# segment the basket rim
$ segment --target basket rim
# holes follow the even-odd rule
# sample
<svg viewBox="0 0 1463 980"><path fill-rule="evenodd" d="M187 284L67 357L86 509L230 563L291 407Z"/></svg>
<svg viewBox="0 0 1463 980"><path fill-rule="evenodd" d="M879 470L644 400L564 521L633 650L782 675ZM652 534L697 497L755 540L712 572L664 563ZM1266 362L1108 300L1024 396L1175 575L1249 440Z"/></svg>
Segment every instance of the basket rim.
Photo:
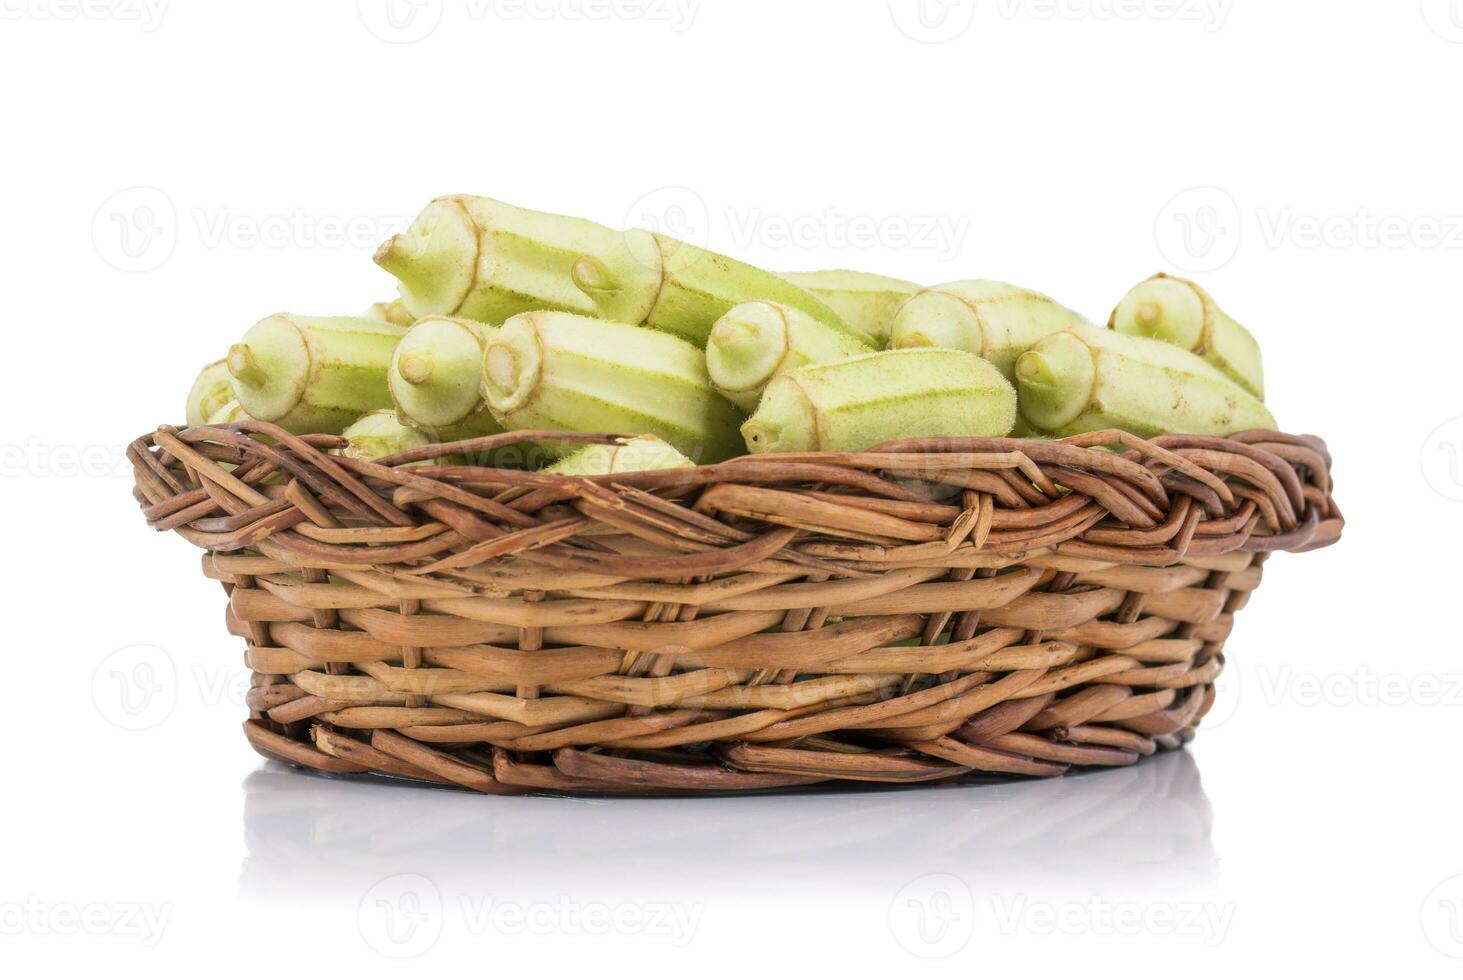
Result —
<svg viewBox="0 0 1463 980"><path fill-rule="evenodd" d="M531 551L557 546L512 508L477 494L473 487L511 488L536 499L644 509L676 491L715 493L735 504L773 506L797 503L774 494L811 487L831 507L857 503L893 518L939 504L897 480L949 485L962 471L988 501L993 528L977 548L1002 540L1000 514L1020 526L1041 520L1035 511L1047 507L1053 532L1037 544L1078 556L1148 565L1170 565L1191 554L1314 550L1337 542L1346 523L1332 496L1331 457L1322 439L1255 429L1226 437L1173 435L1144 439L1119 430L1103 430L1057 440L1017 438L900 439L860 452L760 453L692 467L587 476L432 462L448 455L483 454L522 441L617 445L632 436L535 430L433 444L369 462L331 454L346 443L335 435L294 435L273 424L250 420L180 429L166 424L127 447L137 478L135 492L154 528L184 532L192 525L201 545L220 552L300 540L289 521L324 521L333 507L350 524L402 529L438 518L408 510L434 497L501 522L517 539L503 546ZM229 475L223 467L247 463L283 472L292 487L287 509ZM228 520L199 523L193 515L206 500L233 500ZM775 528L798 527L796 519L776 511L757 513ZM185 457L189 485L167 473L178 453ZM761 552L741 539L725 565ZM761 488L750 502L725 487ZM679 507L675 519L684 520L693 512ZM761 546L785 545L779 537Z"/></svg>

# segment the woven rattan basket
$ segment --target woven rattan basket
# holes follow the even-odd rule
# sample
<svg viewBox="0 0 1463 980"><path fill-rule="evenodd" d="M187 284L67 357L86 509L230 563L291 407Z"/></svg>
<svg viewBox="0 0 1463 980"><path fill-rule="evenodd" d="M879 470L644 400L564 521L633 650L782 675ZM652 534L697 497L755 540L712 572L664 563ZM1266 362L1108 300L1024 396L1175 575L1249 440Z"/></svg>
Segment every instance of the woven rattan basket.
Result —
<svg viewBox="0 0 1463 980"><path fill-rule="evenodd" d="M496 793L753 791L839 781L926 783L977 777L1056 776L1074 767L1120 766L1186 742L1211 706L1232 620L1258 585L1268 552L1312 550L1338 539L1344 522L1331 497L1330 459L1321 440L1260 431L1223 438L1172 436L1147 441L1112 431L1065 440L911 440L856 454L762 455L699 468L587 478L426 462L448 453L485 453L515 438L554 439L563 433L528 433L429 448L370 463L327 454L341 439L297 436L251 421L224 427L163 428L129 447L146 520L205 549L204 573L225 585L230 632L244 640L252 680L245 734L261 754L322 771L394 775Z"/></svg>

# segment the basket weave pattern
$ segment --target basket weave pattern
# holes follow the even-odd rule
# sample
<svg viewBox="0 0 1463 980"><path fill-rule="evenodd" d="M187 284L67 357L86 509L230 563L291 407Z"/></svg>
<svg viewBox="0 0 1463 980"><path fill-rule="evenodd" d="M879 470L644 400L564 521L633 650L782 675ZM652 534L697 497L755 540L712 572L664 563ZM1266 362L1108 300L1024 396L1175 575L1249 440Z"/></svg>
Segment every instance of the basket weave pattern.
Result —
<svg viewBox="0 0 1463 980"><path fill-rule="evenodd" d="M1213 702L1224 642L1272 551L1306 551L1336 541L1344 523L1331 497L1330 459L1321 440L1269 432L1146 440L1111 431L1055 442L1016 439L908 440L868 452L757 456L689 469L584 478L433 462L447 453L486 452L517 438L560 439L563 433L525 433L429 448L370 463L331 455L340 438L292 436L269 424L250 422L182 430L165 427L129 447L147 522L206 549L204 571L228 591L228 629L246 642L252 681L245 732L260 753L318 770L400 776L492 792L687 792L759 790L831 781L931 782L965 777L1056 776L1072 767L1119 766L1187 741Z"/></svg>

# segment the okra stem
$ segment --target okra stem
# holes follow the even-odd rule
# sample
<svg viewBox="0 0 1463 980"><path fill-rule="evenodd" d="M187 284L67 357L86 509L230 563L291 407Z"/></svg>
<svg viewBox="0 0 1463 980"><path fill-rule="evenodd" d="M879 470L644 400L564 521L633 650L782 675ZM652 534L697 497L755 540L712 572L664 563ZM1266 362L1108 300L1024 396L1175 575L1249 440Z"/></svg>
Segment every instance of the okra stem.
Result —
<svg viewBox="0 0 1463 980"><path fill-rule="evenodd" d="M251 347L247 344L240 343L232 346L229 351L227 362L230 374L244 384L257 387L267 383L268 377L264 370L259 366L258 361Z"/></svg>

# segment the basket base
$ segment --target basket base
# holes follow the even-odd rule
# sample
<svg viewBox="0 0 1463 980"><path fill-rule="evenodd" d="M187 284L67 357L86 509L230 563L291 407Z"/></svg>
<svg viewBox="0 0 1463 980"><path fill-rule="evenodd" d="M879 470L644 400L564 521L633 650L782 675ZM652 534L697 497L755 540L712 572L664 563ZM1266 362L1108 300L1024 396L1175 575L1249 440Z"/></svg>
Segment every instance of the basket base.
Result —
<svg viewBox="0 0 1463 980"><path fill-rule="evenodd" d="M553 765L508 759L509 753L497 749L490 765L475 764L474 760L442 755L475 775L446 778L427 770L412 772L397 760L374 767L364 761L373 747L341 733L315 734L317 745L322 737L332 750L346 755L360 750L342 747L353 742L365 750L354 763L266 727L258 718L244 723L245 735L260 756L319 777L401 787L476 791L500 795L520 795L585 797L624 796L636 797L735 796L808 793L886 791L914 786L930 787L998 784L1071 775L1136 764L1147 756L1183 748L1196 735L1194 725L1153 739L1151 751L1107 755L1088 764L1072 764L1050 773L1000 773L952 767L938 778L894 780L781 775L743 772L709 759L700 765L609 759L603 771L620 770L634 775L622 781L576 776L592 753L555 752ZM378 731L371 741L389 744L392 737L410 743L397 734L383 739ZM1080 752L1082 747L1070 743L1066 751ZM558 764L562 757L567 769Z"/></svg>

